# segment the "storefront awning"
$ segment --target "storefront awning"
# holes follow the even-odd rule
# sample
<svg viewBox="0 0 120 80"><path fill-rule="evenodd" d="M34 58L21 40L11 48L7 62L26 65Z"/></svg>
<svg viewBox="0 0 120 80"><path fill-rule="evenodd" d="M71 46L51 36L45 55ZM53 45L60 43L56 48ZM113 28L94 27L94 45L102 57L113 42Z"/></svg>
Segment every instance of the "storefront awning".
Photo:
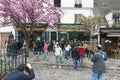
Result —
<svg viewBox="0 0 120 80"><path fill-rule="evenodd" d="M100 32L101 36L112 37L120 37L120 28L100 28Z"/></svg>
<svg viewBox="0 0 120 80"><path fill-rule="evenodd" d="M107 37L120 37L120 33L109 33L111 34L107 34Z"/></svg>

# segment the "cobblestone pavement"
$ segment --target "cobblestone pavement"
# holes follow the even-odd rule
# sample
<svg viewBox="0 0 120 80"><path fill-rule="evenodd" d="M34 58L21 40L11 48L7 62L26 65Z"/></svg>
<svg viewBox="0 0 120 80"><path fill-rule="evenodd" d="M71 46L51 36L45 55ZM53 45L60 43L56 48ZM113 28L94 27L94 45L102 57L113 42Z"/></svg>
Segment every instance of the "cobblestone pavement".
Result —
<svg viewBox="0 0 120 80"><path fill-rule="evenodd" d="M63 58L62 68L58 69L60 68L53 68L55 58L54 53L49 53L49 61L45 60L44 61L44 56L42 55L39 56L40 61L35 61L35 57L31 52L28 58L28 62L31 63L35 71L36 78L33 80L91 80L91 73L92 73L91 69L91 65L92 65L91 61L86 58L84 60L84 67L80 67L80 65L77 71L76 72L73 68L72 59L69 60L69 62L66 62ZM104 76L104 80L120 80L120 60L118 59L108 59L106 62L107 70L106 74Z"/></svg>

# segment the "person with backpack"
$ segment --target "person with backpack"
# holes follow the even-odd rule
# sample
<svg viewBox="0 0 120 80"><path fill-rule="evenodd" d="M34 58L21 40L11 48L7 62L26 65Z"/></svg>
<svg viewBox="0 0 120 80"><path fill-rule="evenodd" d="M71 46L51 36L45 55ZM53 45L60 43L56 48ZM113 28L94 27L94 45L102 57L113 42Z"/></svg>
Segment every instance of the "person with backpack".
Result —
<svg viewBox="0 0 120 80"><path fill-rule="evenodd" d="M91 59L92 63L93 61L92 70L92 80L98 80L96 79L100 80L103 80L103 76L106 71L105 59L106 61L107 59L107 57L105 52L101 50L103 49L102 48L101 44L98 44L97 47L97 51L93 56Z"/></svg>

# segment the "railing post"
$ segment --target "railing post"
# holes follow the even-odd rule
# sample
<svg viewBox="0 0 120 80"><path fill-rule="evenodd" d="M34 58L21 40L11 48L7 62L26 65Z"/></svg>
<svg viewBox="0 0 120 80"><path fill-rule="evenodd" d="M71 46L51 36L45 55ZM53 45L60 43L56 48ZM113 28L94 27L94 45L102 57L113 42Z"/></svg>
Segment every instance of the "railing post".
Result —
<svg viewBox="0 0 120 80"><path fill-rule="evenodd" d="M0 61L0 75L1 77L0 78L2 78L2 72L3 74L2 70L2 67L3 63L2 62L2 58Z"/></svg>

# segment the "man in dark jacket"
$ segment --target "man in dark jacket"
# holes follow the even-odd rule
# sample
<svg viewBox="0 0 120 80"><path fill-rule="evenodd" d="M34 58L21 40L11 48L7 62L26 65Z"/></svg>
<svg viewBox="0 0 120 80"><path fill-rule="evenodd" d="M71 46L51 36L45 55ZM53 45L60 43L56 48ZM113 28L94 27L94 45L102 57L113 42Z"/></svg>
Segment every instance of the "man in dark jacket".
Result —
<svg viewBox="0 0 120 80"><path fill-rule="evenodd" d="M26 64L21 64L14 70L9 73L5 80L31 80L35 78L35 75L33 70L30 64L28 62L27 66Z"/></svg>
<svg viewBox="0 0 120 80"><path fill-rule="evenodd" d="M92 76L92 80L98 80L96 79L100 80L103 80L103 73L105 73L106 72L105 61L107 58L106 53L100 49L102 49L102 47L99 43L97 46L97 48L98 50L91 59L92 62L94 63L92 67L92 73L93 71Z"/></svg>
<svg viewBox="0 0 120 80"><path fill-rule="evenodd" d="M78 61L80 57L79 54L79 52L77 46L75 46L71 52L71 56L73 59L73 65L75 70L77 70L78 65Z"/></svg>

